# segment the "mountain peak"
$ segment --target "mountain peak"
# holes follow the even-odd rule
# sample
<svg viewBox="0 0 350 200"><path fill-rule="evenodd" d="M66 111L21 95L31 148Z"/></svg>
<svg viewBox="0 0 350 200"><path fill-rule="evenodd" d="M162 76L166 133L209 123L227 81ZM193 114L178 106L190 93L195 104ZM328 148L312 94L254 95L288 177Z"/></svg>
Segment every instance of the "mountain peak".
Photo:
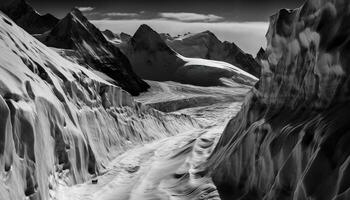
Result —
<svg viewBox="0 0 350 200"><path fill-rule="evenodd" d="M156 37L160 35L150 27L148 25L144 24L142 24L137 30L134 35L134 37L152 36Z"/></svg>
<svg viewBox="0 0 350 200"><path fill-rule="evenodd" d="M140 48L155 49L159 50L160 49L165 50L170 52L172 51L162 39L160 35L150 27L148 25L144 24L142 24L137 30L132 38L131 42L133 43L133 46Z"/></svg>
<svg viewBox="0 0 350 200"><path fill-rule="evenodd" d="M55 26L59 20L51 14L41 15L34 9L24 0L15 0L6 4L4 2L1 6L0 4L0 9L8 16L18 25L31 34L40 34L45 32L49 30Z"/></svg>
<svg viewBox="0 0 350 200"><path fill-rule="evenodd" d="M76 7L75 7L71 9L70 14L74 15L78 17L84 17L85 18L81 11Z"/></svg>
<svg viewBox="0 0 350 200"><path fill-rule="evenodd" d="M71 20L72 19L78 19L78 20L83 22L88 21L86 17L83 14L78 8L74 7L74 9L73 7L69 13L68 13L64 19L66 18Z"/></svg>

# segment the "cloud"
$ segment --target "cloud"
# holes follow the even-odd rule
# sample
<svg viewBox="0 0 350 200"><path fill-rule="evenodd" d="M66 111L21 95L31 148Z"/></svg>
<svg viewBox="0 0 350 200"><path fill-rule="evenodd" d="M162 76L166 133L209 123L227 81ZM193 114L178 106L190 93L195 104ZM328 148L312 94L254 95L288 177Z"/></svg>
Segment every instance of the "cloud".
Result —
<svg viewBox="0 0 350 200"><path fill-rule="evenodd" d="M101 30L108 29L116 33L125 32L131 34L133 34L141 24L147 24L153 28L156 31L160 33L168 33L171 35L175 36L179 34L183 34L189 32L196 33L208 30L212 31L220 40L225 41L234 42L243 50L255 56L258 51L261 47L266 47L266 42L265 35L267 31L268 27L268 22L219 22L215 23L203 22L193 22L189 23L187 22L177 21L165 19L130 19L128 20L92 20L91 22L101 29Z"/></svg>
<svg viewBox="0 0 350 200"><path fill-rule="evenodd" d="M223 17L212 14L200 14L196 13L178 12L161 12L163 13L159 13L159 16L163 18L170 19L187 22L199 21L203 21L210 22L219 21L224 19Z"/></svg>
<svg viewBox="0 0 350 200"><path fill-rule="evenodd" d="M95 9L94 7L77 7L80 11L85 12L89 12Z"/></svg>
<svg viewBox="0 0 350 200"><path fill-rule="evenodd" d="M112 13L107 13L103 14L106 16L113 17L135 17L139 15L139 13L128 13L116 12L110 12Z"/></svg>

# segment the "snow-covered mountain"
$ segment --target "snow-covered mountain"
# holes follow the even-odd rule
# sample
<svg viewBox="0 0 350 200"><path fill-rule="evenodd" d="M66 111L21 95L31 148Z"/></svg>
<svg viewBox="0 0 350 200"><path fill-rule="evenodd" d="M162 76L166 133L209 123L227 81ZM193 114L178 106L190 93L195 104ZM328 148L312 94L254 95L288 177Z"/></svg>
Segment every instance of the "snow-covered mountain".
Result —
<svg viewBox="0 0 350 200"><path fill-rule="evenodd" d="M110 160L125 150L138 144L171 135L184 132L200 125L187 115L165 114L134 102L131 96L119 87L107 82L85 67L69 61L34 38L17 25L0 11L0 139L0 199L55 199L55 192L57 188L89 180L93 176L104 172Z"/></svg>
<svg viewBox="0 0 350 200"><path fill-rule="evenodd" d="M268 45L266 51L267 60L262 61L263 67L261 79L249 96L239 114L230 121L209 161L209 170L222 199L286 199L341 200L350 199L350 186L349 182L350 170L350 150L349 146L350 130L349 122L350 102L349 84L350 80L349 58L350 46L350 2L341 0L309 0L300 8L293 10L282 9L279 13L272 16L269 30L267 34Z"/></svg>
<svg viewBox="0 0 350 200"><path fill-rule="evenodd" d="M5 4L0 3L0 10L2 11L13 20L17 24L31 34L40 34L45 32L49 30L55 26L58 22L59 21L57 18L50 14L41 15L30 6L26 1L27 0L14 0L8 4L4 5Z"/></svg>
<svg viewBox="0 0 350 200"><path fill-rule="evenodd" d="M141 25L128 43L119 45L123 52L126 54L130 61L134 71L141 77L145 79L161 81L168 81L170 80L185 83L203 86L224 85L233 82L244 83L242 84L253 85L257 80L257 78L238 68L228 63L220 61L209 60L198 58L190 58L182 56L169 47L163 40L159 34L146 25Z"/></svg>
<svg viewBox="0 0 350 200"><path fill-rule="evenodd" d="M52 30L38 37L42 42L48 46L58 48L58 51L64 56L82 65L84 65L95 70L102 77L120 86L131 94L133 95L137 95L141 92L146 91L149 86L134 73L128 59L113 43L106 39L104 35L92 24L88 21L78 9L75 8L61 20L57 24Z"/></svg>
<svg viewBox="0 0 350 200"><path fill-rule="evenodd" d="M257 77L260 77L261 66L254 59L251 55L244 52L236 45L227 41L221 42L213 33L209 31L198 33L192 34L190 33L179 37L173 38L165 35L163 38L170 47L180 54L187 57L200 58L214 60L223 61L231 64L238 67L243 70Z"/></svg>

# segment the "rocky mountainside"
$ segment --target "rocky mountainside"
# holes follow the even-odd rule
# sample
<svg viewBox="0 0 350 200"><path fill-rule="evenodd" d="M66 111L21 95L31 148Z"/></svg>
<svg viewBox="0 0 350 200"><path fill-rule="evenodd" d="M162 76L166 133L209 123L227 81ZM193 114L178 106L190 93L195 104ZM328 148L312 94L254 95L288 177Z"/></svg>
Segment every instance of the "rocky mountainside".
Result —
<svg viewBox="0 0 350 200"><path fill-rule="evenodd" d="M107 29L104 31L102 31L103 35L107 38L106 39L117 44L120 44L122 41L120 35L116 34L111 31Z"/></svg>
<svg viewBox="0 0 350 200"><path fill-rule="evenodd" d="M254 59L251 55L244 52L236 45L227 41L221 42L213 33L209 31L199 33L195 34L188 34L184 36L173 38L168 35L163 35L163 38L170 47L180 54L187 57L200 58L214 60L223 61L231 64L238 67L243 70L257 77L260 77L261 66Z"/></svg>
<svg viewBox="0 0 350 200"><path fill-rule="evenodd" d="M256 56L256 58L255 58L257 62L261 63L262 60L267 60L268 59L266 55L266 51L262 48L260 48Z"/></svg>
<svg viewBox="0 0 350 200"><path fill-rule="evenodd" d="M55 26L58 22L59 21L57 18L50 14L41 15L36 11L24 0L15 0L10 3L11 4L4 5L0 5L0 10L2 11L13 20L17 24L31 34L40 34L45 32L49 30Z"/></svg>
<svg viewBox="0 0 350 200"><path fill-rule="evenodd" d="M0 12L0 114L0 199L55 199L55 192L57 187L79 183L90 179L97 174L104 173L110 160L125 150L138 144L171 135L184 132L200 125L187 115L165 114L134 102L132 97L119 87L111 84L84 67L71 62L62 57L54 51L41 43L15 24L12 20Z"/></svg>
<svg viewBox="0 0 350 200"><path fill-rule="evenodd" d="M139 93L147 90L149 86L134 73L128 59L118 48L105 38L103 34L93 25L86 19L78 9L74 8L71 12L64 17L53 29L39 38L42 42L48 46L61 49L62 54L80 64L91 68L97 71L100 76L120 86L131 94L134 95L138 95Z"/></svg>
<svg viewBox="0 0 350 200"><path fill-rule="evenodd" d="M146 25L141 25L131 39L125 44L121 44L120 47L130 61L134 71L141 77L145 79L160 81L169 81L169 80L202 86L224 85L228 82L232 82L241 83L249 85L253 85L257 80L255 77L244 71L228 63L197 58L188 58L179 54L169 47L163 40L159 34Z"/></svg>
<svg viewBox="0 0 350 200"><path fill-rule="evenodd" d="M349 146L350 132L349 116L350 110L349 101L350 97L349 88L350 74L349 66L350 38L350 2L342 0L309 0L300 8L293 10L284 9L271 17L271 22L267 36L268 44L266 52L267 60L263 61L263 68L261 77L259 82L246 100L240 113L230 121L209 161L210 174L220 194L221 199L293 199L304 200L308 199L321 200L331 199L336 200L350 199L350 186L349 182L350 170L350 150Z"/></svg>

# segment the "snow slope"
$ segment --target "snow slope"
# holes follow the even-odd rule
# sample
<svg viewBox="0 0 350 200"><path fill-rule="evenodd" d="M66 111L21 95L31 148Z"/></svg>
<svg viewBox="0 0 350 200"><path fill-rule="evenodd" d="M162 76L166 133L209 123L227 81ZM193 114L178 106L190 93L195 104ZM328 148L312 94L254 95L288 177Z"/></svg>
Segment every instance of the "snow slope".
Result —
<svg viewBox="0 0 350 200"><path fill-rule="evenodd" d="M0 149L0 199L47 199L54 198L55 192L59 186L76 184L88 180L93 176L104 172L109 161L130 147L143 143L200 127L196 121L185 115L167 115L134 102L132 97L122 89L107 82L86 68L66 60L54 51L44 45L20 28L10 19L0 12Z"/></svg>
<svg viewBox="0 0 350 200"><path fill-rule="evenodd" d="M212 86L223 85L226 83L220 79L225 78L231 82L241 83L249 85L253 85L257 80L257 78L230 64L222 62L196 58L187 58L180 55L167 46L159 34L146 25L141 25L134 35L127 44L120 44L119 46L128 57L135 72L141 77L148 80L165 81L176 81L182 83L203 86Z"/></svg>

